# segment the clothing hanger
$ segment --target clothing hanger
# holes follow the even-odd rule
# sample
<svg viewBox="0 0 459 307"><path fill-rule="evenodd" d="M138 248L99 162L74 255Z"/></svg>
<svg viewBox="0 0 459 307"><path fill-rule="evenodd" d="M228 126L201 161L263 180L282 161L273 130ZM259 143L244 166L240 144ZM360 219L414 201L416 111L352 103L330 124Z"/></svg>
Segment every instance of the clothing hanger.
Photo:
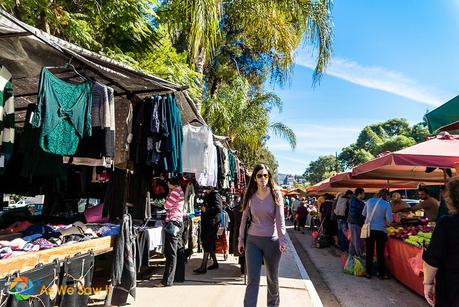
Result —
<svg viewBox="0 0 459 307"><path fill-rule="evenodd" d="M59 66L47 66L43 68L50 69L66 69L71 68L75 74L84 79L85 80L90 81L87 77L77 71L75 67L71 62L73 58L74 57L71 57L68 62L63 65Z"/></svg>

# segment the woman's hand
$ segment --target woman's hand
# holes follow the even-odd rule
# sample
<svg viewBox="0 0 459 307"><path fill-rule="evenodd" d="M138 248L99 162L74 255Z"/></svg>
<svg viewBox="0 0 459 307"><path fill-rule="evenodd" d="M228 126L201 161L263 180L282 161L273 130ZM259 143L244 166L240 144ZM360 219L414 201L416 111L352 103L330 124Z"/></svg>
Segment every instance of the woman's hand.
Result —
<svg viewBox="0 0 459 307"><path fill-rule="evenodd" d="M288 245L285 243L280 243L279 248L281 252L282 253L286 253L288 250Z"/></svg>
<svg viewBox="0 0 459 307"><path fill-rule="evenodd" d="M238 243L238 248L239 254L242 254L240 255L244 254L245 250L244 245L243 243Z"/></svg>
<svg viewBox="0 0 459 307"><path fill-rule="evenodd" d="M434 306L435 302L435 288L433 284L425 284L424 287L424 295L428 303L432 306Z"/></svg>

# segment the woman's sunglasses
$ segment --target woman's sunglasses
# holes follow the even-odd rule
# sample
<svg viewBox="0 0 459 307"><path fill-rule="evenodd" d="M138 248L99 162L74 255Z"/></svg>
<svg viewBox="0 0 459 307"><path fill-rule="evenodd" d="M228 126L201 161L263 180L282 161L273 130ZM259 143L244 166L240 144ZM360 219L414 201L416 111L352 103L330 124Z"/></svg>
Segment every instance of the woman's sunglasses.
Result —
<svg viewBox="0 0 459 307"><path fill-rule="evenodd" d="M266 178L270 177L269 176L269 174L257 174L257 176L255 176L259 179L263 177Z"/></svg>

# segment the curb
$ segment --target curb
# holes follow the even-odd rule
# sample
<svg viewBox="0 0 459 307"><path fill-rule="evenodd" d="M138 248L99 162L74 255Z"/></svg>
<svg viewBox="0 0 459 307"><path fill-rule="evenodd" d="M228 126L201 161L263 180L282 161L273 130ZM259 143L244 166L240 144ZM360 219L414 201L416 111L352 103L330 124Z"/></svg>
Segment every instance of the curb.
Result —
<svg viewBox="0 0 459 307"><path fill-rule="evenodd" d="M301 276L303 280L305 287L308 292L309 297L311 298L312 304L313 307L323 307L322 301L321 300L311 280L310 279L308 274L300 259L292 242L288 233L286 231L286 235L288 243L289 250L292 251L293 256L295 260L295 262L299 270Z"/></svg>

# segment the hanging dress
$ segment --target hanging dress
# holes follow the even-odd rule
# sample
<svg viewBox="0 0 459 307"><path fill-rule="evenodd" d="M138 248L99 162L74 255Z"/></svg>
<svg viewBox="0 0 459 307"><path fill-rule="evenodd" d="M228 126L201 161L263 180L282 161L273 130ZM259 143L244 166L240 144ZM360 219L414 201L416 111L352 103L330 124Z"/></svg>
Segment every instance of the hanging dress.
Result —
<svg viewBox="0 0 459 307"><path fill-rule="evenodd" d="M42 68L40 78L37 109L33 118L33 128L41 128L40 135L40 146L44 151L52 154L73 156L76 152L80 139L84 136L91 136L91 128L92 82L88 82L77 84L69 83L62 80L53 75L48 69Z"/></svg>

